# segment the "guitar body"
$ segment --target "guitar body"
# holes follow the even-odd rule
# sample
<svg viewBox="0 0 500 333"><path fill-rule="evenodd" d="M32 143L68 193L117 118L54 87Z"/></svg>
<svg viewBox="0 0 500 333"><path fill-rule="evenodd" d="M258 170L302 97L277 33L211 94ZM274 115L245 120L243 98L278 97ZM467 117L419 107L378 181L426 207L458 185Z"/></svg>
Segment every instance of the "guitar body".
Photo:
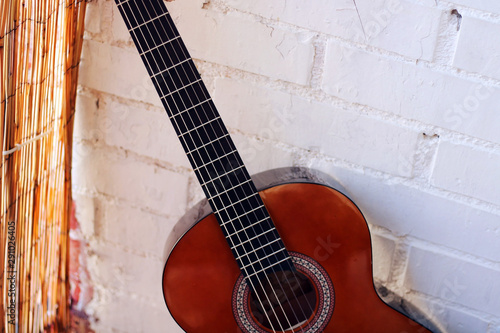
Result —
<svg viewBox="0 0 500 333"><path fill-rule="evenodd" d="M425 328L383 303L374 289L372 275L370 234L363 215L352 201L332 187L314 183L296 182L273 186L259 192L288 251L294 254L297 260L306 259L304 266L310 280L314 281L315 293L314 310L307 320L292 332L429 332ZM259 323L250 309L248 298L244 297L239 284L241 273L214 216L210 214L192 226L178 241L171 251L165 266L163 278L163 290L166 303L175 320L187 333L260 332L274 332ZM327 279L316 279L311 271L318 271Z"/></svg>

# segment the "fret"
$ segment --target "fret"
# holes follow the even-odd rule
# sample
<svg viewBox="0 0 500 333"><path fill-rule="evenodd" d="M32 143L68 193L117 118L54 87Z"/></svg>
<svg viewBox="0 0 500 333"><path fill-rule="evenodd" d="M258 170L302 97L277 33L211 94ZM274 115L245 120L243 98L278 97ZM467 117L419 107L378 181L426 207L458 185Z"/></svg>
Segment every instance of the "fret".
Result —
<svg viewBox="0 0 500 333"><path fill-rule="evenodd" d="M184 136L191 133L192 132L198 130L200 128L212 123L213 122L221 119L220 116L216 117L217 118L212 119L206 123L200 125L190 129L181 134L179 137Z"/></svg>
<svg viewBox="0 0 500 333"><path fill-rule="evenodd" d="M245 229L245 234L238 234L234 231L231 235L232 249L235 251L250 251L257 246L263 245L267 243L276 239L281 239L271 220L269 217L265 217L258 220L258 221L247 226L242 225L234 230L235 231L240 228L241 229ZM273 232L268 232L271 230ZM234 236L238 236L235 238Z"/></svg>
<svg viewBox="0 0 500 333"><path fill-rule="evenodd" d="M273 267L278 265L288 260L290 260L292 259L288 256L260 270L254 272L245 276L246 279L252 278L252 276L262 273L268 270ZM289 263L291 264L289 265L293 267L293 263Z"/></svg>
<svg viewBox="0 0 500 333"><path fill-rule="evenodd" d="M149 49L144 51L139 54L140 56L144 56L146 53L151 52L167 44L171 43L176 40L180 38L180 36L176 36L176 37L167 40L158 45L156 45L153 47ZM143 24L137 27L133 28L134 29L140 28L141 26L146 24L149 23L148 21L147 23L143 23ZM187 60L191 60L190 58Z"/></svg>
<svg viewBox="0 0 500 333"><path fill-rule="evenodd" d="M248 256L255 253L260 250L262 250L267 247L270 246L274 245L274 243L281 241L281 238L277 238L272 241L260 246L257 248L247 251L246 252L246 253L236 257L236 260L241 260L243 257ZM278 245L280 245L279 243ZM281 250L283 250L282 248Z"/></svg>
<svg viewBox="0 0 500 333"><path fill-rule="evenodd" d="M255 227L255 226L260 224L260 223L268 221L268 217L266 216L265 218L258 220L258 221L251 224L238 230L231 234L229 234L225 237L227 238L231 237L238 234L238 233L246 230L247 229ZM225 226L229 224L233 221L238 220L238 218L236 218L226 222L225 223L221 223L221 226ZM257 210L257 208L253 210Z"/></svg>
<svg viewBox="0 0 500 333"><path fill-rule="evenodd" d="M212 177L205 181L206 178L201 177L203 182L202 187L208 194L210 199L216 207L224 206L223 208L214 210L214 213L219 214L225 207L227 208L241 203L257 196L259 194L252 191L250 186L248 190L253 194L249 195L245 195L245 190L246 184L250 185L251 180L244 172L244 165L232 169L221 175L216 178ZM244 197L236 202L234 198ZM222 177L226 177L223 181Z"/></svg>
<svg viewBox="0 0 500 333"><path fill-rule="evenodd" d="M203 183L225 171L243 164L236 153L235 147L228 144L220 145L216 144L217 150L211 148L211 145L206 146L204 150L196 151L189 155L187 155L189 160L192 164L200 166L195 172L199 179L200 183ZM243 181L249 178L243 170L239 173L234 175L235 181ZM216 157L214 156L221 156L221 158ZM224 152L229 151L228 154Z"/></svg>
<svg viewBox="0 0 500 333"><path fill-rule="evenodd" d="M228 175L232 173L237 170L240 170L244 168L244 165L241 165L237 167L236 168L226 172L224 174L218 175L218 176L211 179L201 184L202 187L206 186L208 183L213 182L220 178ZM253 196L257 194L258 193L255 193L251 195ZM244 198L247 199L249 198Z"/></svg>
<svg viewBox="0 0 500 333"><path fill-rule="evenodd" d="M181 90L193 85L197 83L202 81L202 79L200 78L186 85L168 93L162 96L160 96L160 99L163 99L172 95L180 91ZM211 98L208 99L211 100Z"/></svg>
<svg viewBox="0 0 500 333"><path fill-rule="evenodd" d="M226 154L219 160L215 161L214 156L202 154L198 151L190 155L187 155L190 162L193 166L200 165L199 169L195 170L195 173L200 183L204 182L214 176L219 174L228 168L232 168L237 165L243 164L239 158L239 156L234 152ZM230 150L235 150L234 146L230 146L233 148ZM204 162L208 160L207 164Z"/></svg>
<svg viewBox="0 0 500 333"><path fill-rule="evenodd" d="M137 24L135 20L135 18L131 9L130 6L124 6L131 0L124 1L120 3L117 2L120 0L115 0L115 1L118 5L118 9L122 16L127 27L127 29L130 29Z"/></svg>
<svg viewBox="0 0 500 333"><path fill-rule="evenodd" d="M198 93L200 94L192 95L195 92L203 92L203 82L198 81L198 84L191 84L185 85L177 90L169 96L165 96L162 102L165 106L169 117L174 117L179 115L183 116L182 112L194 106L197 109L192 113L200 119L205 119L204 121L215 118L217 115L212 100L208 94ZM190 100L182 100L187 95L193 96ZM207 101L206 105L196 105L202 103ZM168 82L164 82L165 84L169 84Z"/></svg>
<svg viewBox="0 0 500 333"><path fill-rule="evenodd" d="M188 156L194 165L200 165L195 169L195 173L200 176L200 183L204 182L213 176L218 174L227 168L238 163L239 162L233 159L237 157L236 150L233 150L220 156L215 158L212 156L203 154L202 156L199 151Z"/></svg>
<svg viewBox="0 0 500 333"><path fill-rule="evenodd" d="M272 246L264 252L271 252L268 250L276 250L281 247L284 247L283 243L277 232L266 235L262 237L255 238L253 241L249 242L240 241L237 245L235 241L233 250L237 253L248 253L250 254L255 251L259 251L260 249L265 247L272 243ZM249 239L254 237L246 237ZM258 234L262 235L263 233ZM263 226L259 226L260 228Z"/></svg>
<svg viewBox="0 0 500 333"><path fill-rule="evenodd" d="M235 205L240 204L244 208L249 208L242 205L247 201L247 206L253 207L252 205L248 204L248 200L259 195L258 193L254 193L241 199L237 201L232 200L228 200L229 203L224 204L222 208L214 211L215 214L219 214L225 210L227 214L227 209L231 207L233 208L235 213L238 214ZM227 190L221 192L214 196L210 198L213 202L214 199L223 195L230 191L231 191L251 182L251 178L241 183L240 183ZM225 225L229 223L233 220L236 220L238 217L245 216L243 215L236 216L220 225ZM264 207L262 204L258 206L251 209L256 211L256 209Z"/></svg>
<svg viewBox="0 0 500 333"><path fill-rule="evenodd" d="M187 62L191 62L193 60L190 58L188 58L182 61L178 62L177 62L170 67L167 68L162 70L163 71L158 72L151 76L152 79L159 75L161 75L171 70ZM156 47L143 53L144 54L148 52L152 51L157 48ZM165 43L166 44L169 42Z"/></svg>
<svg viewBox="0 0 500 333"><path fill-rule="evenodd" d="M176 114L169 117L171 119L172 119L178 116L183 114L184 113L189 111L205 103L212 100L213 99L209 98L197 104L192 106L187 109L183 110ZM192 151L186 153L188 153L188 154ZM197 147L200 148L202 147Z"/></svg>
<svg viewBox="0 0 500 333"><path fill-rule="evenodd" d="M240 267L242 269L246 269L244 268L250 267L254 265L259 264L262 266L262 261L269 258L269 257L277 255L278 253L286 251L285 247L280 249L270 254L265 255L267 256L261 257L259 258L247 265ZM285 258L286 259L289 257ZM269 265L268 268L270 267Z"/></svg>
<svg viewBox="0 0 500 333"><path fill-rule="evenodd" d="M210 197L211 200L220 196L227 193L228 192L242 186L243 185L251 182L253 180L249 179L247 181L240 183L215 195ZM225 207L223 209L217 210L214 213L218 214L219 213L223 210L228 209L226 208L231 207L240 202L253 196L254 195L252 195L236 202L229 204ZM254 207L253 211L264 206L262 205L258 207ZM228 222L224 223L227 224L227 223Z"/></svg>
<svg viewBox="0 0 500 333"><path fill-rule="evenodd" d="M271 227L273 228L268 229L264 232L246 240L242 242L237 245L229 247L232 249L230 250L235 250L238 246L242 246L246 243L255 240L255 239L273 231L276 230L275 227ZM230 237L232 236L226 236L226 238ZM256 223L258 223L262 221L262 220L258 222Z"/></svg>
<svg viewBox="0 0 500 333"><path fill-rule="evenodd" d="M149 11L148 8L146 6L148 3L148 1L139 1L135 0L134 3L138 10L135 11L136 15L134 16L137 18L139 17L144 20L146 18L147 20L151 9L155 10L153 9L155 8L149 8Z"/></svg>
<svg viewBox="0 0 500 333"><path fill-rule="evenodd" d="M119 0L114 0L118 4L118 8L122 14L127 24L127 28L130 30L133 26L138 26L153 18L158 16L156 13L166 12L166 9L163 5L163 10L161 4L156 1L137 1L139 0L119 2Z"/></svg>
<svg viewBox="0 0 500 333"><path fill-rule="evenodd" d="M130 29L127 30L130 32L131 32L145 25L154 21L155 20L159 19L164 16L169 15L169 13L167 12L164 13L156 17L152 18L149 20L140 24L140 25L133 27ZM180 36L175 37L178 38L180 38Z"/></svg>
<svg viewBox="0 0 500 333"><path fill-rule="evenodd" d="M169 68L187 59L192 60L180 38L174 38L178 36L158 36L154 33L154 38L147 32L142 32L145 28L143 27L137 32L132 33L132 36L138 35L135 39L141 38L141 35L146 35L143 42L138 41L139 47L139 52L142 56L142 58L151 69L151 73L157 73ZM185 70L189 69L190 72L198 74L193 63L190 60L188 68L183 69ZM174 76L181 74L178 71L173 74L169 72L169 74L172 74L172 79L178 79ZM161 45L158 47L154 47L157 45Z"/></svg>
<svg viewBox="0 0 500 333"><path fill-rule="evenodd" d="M227 222L243 214L245 210L252 209L262 204L258 195L252 195L256 192L252 186L253 185L248 175L242 173L236 177L229 178L224 181L215 182L203 188L212 205L214 206L214 212L219 215L222 220L221 223ZM222 209L223 207L232 207L234 209ZM237 181L238 178L246 180L241 180ZM247 200L240 200L241 197Z"/></svg>
<svg viewBox="0 0 500 333"><path fill-rule="evenodd" d="M120 2L120 0L116 0L118 1L116 2L118 6L121 6L131 0L124 0Z"/></svg>
<svg viewBox="0 0 500 333"><path fill-rule="evenodd" d="M248 226L235 231L233 233L226 235L226 239L229 244L232 251L236 253L236 248L247 241L247 239L254 238L256 237L248 237L247 232L248 231L249 232L253 231L256 226L258 226L264 222L269 223L268 218L265 219L259 220L259 221ZM273 225L270 229L271 230L276 230ZM247 250L243 248L243 252ZM241 232L246 232L242 235Z"/></svg>
<svg viewBox="0 0 500 333"><path fill-rule="evenodd" d="M213 145L206 146L204 150L199 150L187 156L196 166L200 166L210 162L212 158L219 165L226 163L234 165L234 163L243 164L232 141L226 140L219 140L219 142ZM187 150L193 150L197 147L202 145L207 142L218 139L227 133L227 130L223 127L223 123L218 120L214 121L214 126L211 126L211 124L205 125L203 129L198 129L194 135L187 136L182 136L182 131L183 133L191 126L196 126L200 119L188 119L186 122L176 121L179 128L180 136L182 140L186 140ZM230 151L234 151L234 155L223 161L216 161L217 157L225 155Z"/></svg>
<svg viewBox="0 0 500 333"><path fill-rule="evenodd" d="M210 164L214 164L212 163L219 161L224 158L228 156L229 155L233 154L237 152L236 150L229 152L222 156L216 157L218 158L213 159L208 163L204 164L200 166L195 167L194 170L195 172L199 170L200 168L205 167Z"/></svg>
<svg viewBox="0 0 500 333"><path fill-rule="evenodd" d="M253 265L257 268L260 263L260 266L268 265L274 261L281 259L283 256L288 254L286 251L281 239L274 239L273 241L263 245L259 243L253 243L244 248L237 249L234 253L241 268L243 266L247 267ZM260 249L254 249L258 247Z"/></svg>
<svg viewBox="0 0 500 333"><path fill-rule="evenodd" d="M191 150L185 153L189 155L207 146L212 144L217 141L224 139L229 138L229 134L226 134L213 140L195 148ZM174 117L169 117L172 118ZM204 185L203 183L202 186ZM244 167L243 165L242 167Z"/></svg>

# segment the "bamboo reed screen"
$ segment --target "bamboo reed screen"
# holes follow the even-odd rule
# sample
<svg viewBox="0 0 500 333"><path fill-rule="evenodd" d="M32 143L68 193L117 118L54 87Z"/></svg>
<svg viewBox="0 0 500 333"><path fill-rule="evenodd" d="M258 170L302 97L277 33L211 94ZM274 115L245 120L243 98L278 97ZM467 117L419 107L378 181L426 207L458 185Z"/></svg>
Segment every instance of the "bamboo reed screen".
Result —
<svg viewBox="0 0 500 333"><path fill-rule="evenodd" d="M1 113L0 124L0 136L3 140L3 150L1 166L1 210L0 247L1 285L0 311L2 332L62 332L69 328L69 286L68 281L69 213L71 197L71 179L70 175L73 123L79 58L82 44L85 3L80 0L0 0Z"/></svg>

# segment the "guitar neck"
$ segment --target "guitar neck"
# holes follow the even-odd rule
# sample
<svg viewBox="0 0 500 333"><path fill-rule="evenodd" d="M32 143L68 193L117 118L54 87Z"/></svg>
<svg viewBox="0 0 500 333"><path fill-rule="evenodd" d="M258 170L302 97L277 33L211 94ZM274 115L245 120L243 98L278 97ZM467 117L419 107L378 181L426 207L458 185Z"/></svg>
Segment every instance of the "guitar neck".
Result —
<svg viewBox="0 0 500 333"><path fill-rule="evenodd" d="M246 277L255 278L270 270L283 269L293 270L293 266L286 250L219 114L162 0L115 0L117 5L163 104L189 160L241 270Z"/></svg>

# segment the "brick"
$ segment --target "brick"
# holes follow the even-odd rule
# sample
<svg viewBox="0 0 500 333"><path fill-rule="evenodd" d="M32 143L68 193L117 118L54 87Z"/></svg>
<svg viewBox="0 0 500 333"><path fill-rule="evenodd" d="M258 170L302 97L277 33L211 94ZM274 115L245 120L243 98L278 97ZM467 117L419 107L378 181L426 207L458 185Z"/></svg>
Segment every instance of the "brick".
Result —
<svg viewBox="0 0 500 333"><path fill-rule="evenodd" d="M374 279L384 282L388 280L392 270L392 264L396 245L394 240L378 234L372 232L371 235L373 261L372 259L373 271L373 275Z"/></svg>
<svg viewBox="0 0 500 333"><path fill-rule="evenodd" d="M492 13L500 14L500 5L497 1L483 0L453 0L450 2L460 5L472 8L481 10Z"/></svg>
<svg viewBox="0 0 500 333"><path fill-rule="evenodd" d="M461 258L452 257L431 251L415 247L411 249L405 281L405 285L410 289L450 302L488 313L496 316L500 316L500 299L496 296L500 291L500 286L498 282L500 278L500 271L483 266L478 264L465 261Z"/></svg>
<svg viewBox="0 0 500 333"><path fill-rule="evenodd" d="M85 22L85 31L90 33L95 34L99 33L101 30L101 17L100 13L101 13L102 2L94 2L88 4L86 9Z"/></svg>
<svg viewBox="0 0 500 333"><path fill-rule="evenodd" d="M89 268L93 274L93 279L97 285L114 290L139 295L143 298L149 299L152 304L159 306L164 304L162 289L162 276L164 265L164 261L153 257L146 257L138 255L114 246L104 243L102 244L93 246L93 256L89 258ZM147 242L147 239L142 240Z"/></svg>
<svg viewBox="0 0 500 333"><path fill-rule="evenodd" d="M242 0L224 0L226 4L241 11L250 12L273 20L277 20L311 30L339 37L359 43L366 44L417 59L431 60L434 53L441 11L435 8L423 6L402 0L381 0L356 2L357 10L352 0L319 0L304 2L296 0L275 3L264 0L258 0L250 2Z"/></svg>
<svg viewBox="0 0 500 333"><path fill-rule="evenodd" d="M496 112L497 107L500 103L500 89L494 88L443 73L435 72L429 69L398 61L340 45L332 40L328 45L322 89L329 94L351 102L390 112L405 118L418 120L424 123L436 125L462 133L494 142L500 141L500 133L494 125L500 122L500 113Z"/></svg>
<svg viewBox="0 0 500 333"><path fill-rule="evenodd" d="M153 104L157 106L162 106L157 93L138 54L137 50L129 48L122 48L91 40L85 40L83 46L79 82L83 86L122 97Z"/></svg>
<svg viewBox="0 0 500 333"><path fill-rule="evenodd" d="M107 97L103 97L100 102L100 108L97 114L97 126L95 126L94 131L99 131L100 136L106 144L126 149L148 157L172 163L172 164L186 167L190 167L189 162L176 135L173 127L166 113L163 108L155 108L135 103L127 104L127 101L120 101Z"/></svg>
<svg viewBox="0 0 500 333"><path fill-rule="evenodd" d="M424 297L413 295L408 295L409 302L422 310L423 313L428 316L431 321L439 327L441 332L467 333L474 332L488 332L489 320L480 317L473 313L470 309L458 308L453 307L442 301L432 301Z"/></svg>
<svg viewBox="0 0 500 333"><path fill-rule="evenodd" d="M500 166L500 152L487 152L472 148L451 143L446 141L440 143L433 173L431 179L434 185L448 190L497 204L500 204L500 178L496 176Z"/></svg>
<svg viewBox="0 0 500 333"><path fill-rule="evenodd" d="M465 204L401 184L394 184L343 168L333 166L327 162L317 161L312 163L312 167L316 168L336 177L347 190L349 195L360 208L368 222L386 228L398 236L409 235L433 243L442 245L494 261L500 261L499 224L500 216L486 211L471 207Z"/></svg>
<svg viewBox="0 0 500 333"><path fill-rule="evenodd" d="M101 20L107 23L107 27L109 30L108 35L110 39L115 43L121 44L132 43L132 39L127 29L124 21L117 7L114 2L105 2L106 5L101 13Z"/></svg>
<svg viewBox="0 0 500 333"><path fill-rule="evenodd" d="M96 211L95 203L95 199L91 197L73 192L72 197L74 207L73 211L75 219L74 220L75 228L71 227L71 229L76 231L77 233L81 232L81 234L74 234L70 236L78 239L87 239L95 234L95 209Z"/></svg>
<svg viewBox="0 0 500 333"><path fill-rule="evenodd" d="M97 109L98 97L94 96L91 94L79 93L76 102L76 109L75 116L74 129L73 136L75 140L95 140L95 128L99 125L96 121L96 113Z"/></svg>
<svg viewBox="0 0 500 333"><path fill-rule="evenodd" d="M169 217L165 217L146 212L140 209L117 203L107 202L104 205L104 213L102 220L103 237L106 241L125 246L136 253L144 253L163 258L164 254L166 241L170 232L180 216Z"/></svg>
<svg viewBox="0 0 500 333"><path fill-rule="evenodd" d="M96 332L117 332L158 333L168 332L171 333L179 333L183 332L171 317L165 305L161 306L152 304L148 301L139 298L135 295L123 291L120 293L113 293L108 296L113 300L105 303L99 303L95 308L95 313L99 316L99 320L93 327Z"/></svg>
<svg viewBox="0 0 500 333"><path fill-rule="evenodd" d="M271 169L283 167L290 167L293 163L293 157L291 153L282 149L272 142L267 141L265 142L261 140L236 133L231 135L239 152L246 167L251 175L260 172Z"/></svg>
<svg viewBox="0 0 500 333"><path fill-rule="evenodd" d="M434 307L430 309L438 312L441 308L440 318L439 322L444 325L447 332L465 333L476 332L487 332L489 324L488 320L481 318L466 310L460 310L452 308L449 308L445 305L434 304Z"/></svg>
<svg viewBox="0 0 500 333"><path fill-rule="evenodd" d="M223 118L226 116L228 126L237 128L248 133L283 142L302 148L319 151L325 154L387 172L404 176L410 176L418 133L383 122L366 116L358 115L339 109L327 104L312 102L290 94L272 90L228 79L221 79L216 81L215 97Z"/></svg>
<svg viewBox="0 0 500 333"><path fill-rule="evenodd" d="M74 167L76 175L75 184L91 191L95 191L125 200L134 205L151 209L159 214L172 215L180 215L185 211L187 196L188 177L159 167L138 161L131 157L125 157L107 150L95 149L85 145L75 144Z"/></svg>
<svg viewBox="0 0 500 333"><path fill-rule="evenodd" d="M303 85L309 83L314 54L312 39L315 33L303 32L290 32L277 27L271 27L247 17L231 13L225 14L202 10L198 3L190 1L176 1L168 6L176 19L177 25L191 55L195 58L224 65L243 70Z"/></svg>
<svg viewBox="0 0 500 333"><path fill-rule="evenodd" d="M492 78L500 79L500 58L491 55L500 54L500 24L493 23L470 17L465 17L462 22L461 29L456 52L453 61L453 65L464 70L471 72L479 73Z"/></svg>

